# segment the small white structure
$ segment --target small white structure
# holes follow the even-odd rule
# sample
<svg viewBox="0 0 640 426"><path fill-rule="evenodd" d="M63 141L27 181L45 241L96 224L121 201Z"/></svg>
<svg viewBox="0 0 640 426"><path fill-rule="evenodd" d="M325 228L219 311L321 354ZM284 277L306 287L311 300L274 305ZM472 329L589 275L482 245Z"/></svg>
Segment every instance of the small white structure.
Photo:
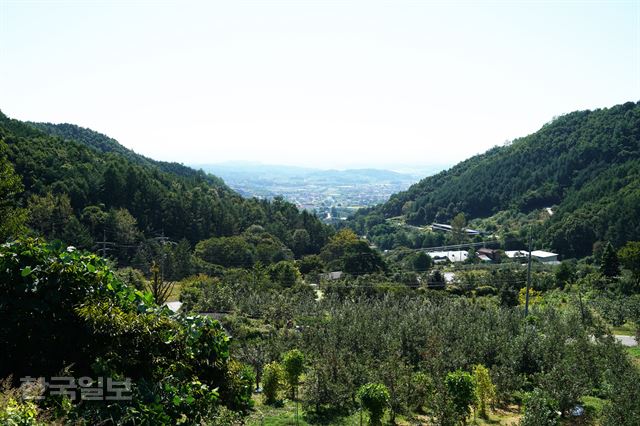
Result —
<svg viewBox="0 0 640 426"><path fill-rule="evenodd" d="M516 250L514 251L505 251L505 255L510 259L515 259L528 258L528 252L526 251L520 250Z"/></svg>
<svg viewBox="0 0 640 426"><path fill-rule="evenodd" d="M438 263L438 260L447 259L451 262L464 262L468 257L468 252L462 250L458 251L442 251L426 252L434 261L434 262Z"/></svg>
<svg viewBox="0 0 640 426"><path fill-rule="evenodd" d="M320 275L321 278L327 280L337 280L342 278L343 274L343 272L341 271L331 271L333 272L325 273Z"/></svg>
<svg viewBox="0 0 640 426"><path fill-rule="evenodd" d="M452 232L453 230L451 225L438 223L434 223L430 226L433 231L437 231ZM468 235L471 236L480 235L480 231L479 231L472 229L466 228L461 229Z"/></svg>
<svg viewBox="0 0 640 426"><path fill-rule="evenodd" d="M558 254L541 250L535 250L531 252L532 259L536 260L543 263L550 263L554 264L559 263L558 258ZM528 259L528 252L523 250L519 250L517 251L505 251L506 256L511 259Z"/></svg>
<svg viewBox="0 0 640 426"><path fill-rule="evenodd" d="M544 263L553 263L558 262L558 254L550 252L539 250L535 250L531 252L531 254L532 258Z"/></svg>

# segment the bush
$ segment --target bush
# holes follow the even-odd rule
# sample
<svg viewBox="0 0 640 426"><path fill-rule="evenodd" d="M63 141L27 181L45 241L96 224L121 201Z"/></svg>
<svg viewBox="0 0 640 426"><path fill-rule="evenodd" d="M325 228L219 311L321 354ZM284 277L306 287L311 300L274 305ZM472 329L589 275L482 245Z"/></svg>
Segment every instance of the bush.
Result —
<svg viewBox="0 0 640 426"><path fill-rule="evenodd" d="M536 389L527 395L524 402L524 415L520 423L521 426L554 426L558 424L559 418L557 404L540 389Z"/></svg>
<svg viewBox="0 0 640 426"><path fill-rule="evenodd" d="M475 291L477 296L487 296L496 295L498 292L496 288L492 286L481 286L477 287Z"/></svg>
<svg viewBox="0 0 640 426"><path fill-rule="evenodd" d="M229 287L218 279L201 274L184 279L180 283L180 301L183 303L182 310L186 312L228 312L234 310L233 294Z"/></svg>
<svg viewBox="0 0 640 426"><path fill-rule="evenodd" d="M372 425L380 425L381 421L390 399L389 391L384 384L372 383L364 385L359 389L357 394L362 406L369 414L369 423Z"/></svg>
<svg viewBox="0 0 640 426"><path fill-rule="evenodd" d="M10 398L0 406L0 424L8 426L21 426L44 425L44 423L38 421L38 408L36 404L30 401L18 402L15 398Z"/></svg>
<svg viewBox="0 0 640 426"><path fill-rule="evenodd" d="M282 366L276 362L271 362L264 367L262 383L264 399L266 404L275 404L279 399L279 394L282 387L283 375Z"/></svg>
<svg viewBox="0 0 640 426"><path fill-rule="evenodd" d="M492 381L488 369L484 366L478 363L473 370L473 379L475 387L475 397L477 406L482 416L486 418L486 411L487 405L493 404L496 393L495 386Z"/></svg>
<svg viewBox="0 0 640 426"><path fill-rule="evenodd" d="M33 239L24 239L0 246L0 301L0 341L7 342L0 354L0 375L51 377L68 367L69 376L109 377L115 380L132 379L132 400L108 404L97 401L88 401L75 407L72 416L82 417L89 423L98 423L106 419L139 423L142 417L152 423L198 423L220 404L241 408L247 403L246 391L235 388L221 397L217 389L224 389L226 383L240 371L229 370L229 338L218 322L202 316L174 316L168 308L155 305L152 296L121 283L103 260L94 255Z"/></svg>
<svg viewBox="0 0 640 426"><path fill-rule="evenodd" d="M221 390L221 394L222 398L227 400L229 408L236 410L244 410L253 406L252 394L253 392L253 385L256 379L256 375L253 369L249 366L237 361L233 360L228 363L228 369L225 381Z"/></svg>
<svg viewBox="0 0 640 426"><path fill-rule="evenodd" d="M304 370L304 355L298 349L294 349L284 354L283 359L283 364L286 382L289 387L291 399L295 398L295 392L298 385L299 379Z"/></svg>
<svg viewBox="0 0 640 426"><path fill-rule="evenodd" d="M448 398L450 398L456 416L463 424L470 413L470 405L474 402L475 392L473 377L468 372L457 370L446 374L445 383Z"/></svg>

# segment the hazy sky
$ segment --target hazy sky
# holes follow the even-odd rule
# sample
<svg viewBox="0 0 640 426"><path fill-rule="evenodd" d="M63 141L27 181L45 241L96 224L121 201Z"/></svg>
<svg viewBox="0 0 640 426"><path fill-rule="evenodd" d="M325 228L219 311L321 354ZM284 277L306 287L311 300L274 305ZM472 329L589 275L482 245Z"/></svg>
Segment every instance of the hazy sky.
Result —
<svg viewBox="0 0 640 426"><path fill-rule="evenodd" d="M324 167L377 166L404 164L453 163L511 139L534 132L554 116L579 109L592 109L640 99L640 0L621 2L546 2L318 1L63 1L0 1L0 109L9 116L23 120L75 123L108 134L130 148L157 159L199 163L239 160Z"/></svg>

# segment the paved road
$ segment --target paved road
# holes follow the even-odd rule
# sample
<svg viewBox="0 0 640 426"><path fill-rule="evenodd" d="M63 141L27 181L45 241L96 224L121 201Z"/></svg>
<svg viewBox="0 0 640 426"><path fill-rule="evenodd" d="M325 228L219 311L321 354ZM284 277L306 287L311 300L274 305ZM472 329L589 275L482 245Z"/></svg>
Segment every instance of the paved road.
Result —
<svg viewBox="0 0 640 426"><path fill-rule="evenodd" d="M638 345L638 343L633 336L619 335L614 335L615 338L623 345L629 347L633 347Z"/></svg>

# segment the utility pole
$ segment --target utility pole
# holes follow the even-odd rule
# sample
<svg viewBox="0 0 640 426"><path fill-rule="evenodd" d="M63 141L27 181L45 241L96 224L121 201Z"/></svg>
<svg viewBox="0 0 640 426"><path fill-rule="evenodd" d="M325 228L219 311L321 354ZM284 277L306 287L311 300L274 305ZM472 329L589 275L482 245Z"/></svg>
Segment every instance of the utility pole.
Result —
<svg viewBox="0 0 640 426"><path fill-rule="evenodd" d="M529 294L531 278L531 269L532 259L531 252L532 240L531 227L529 230L529 238L528 259L527 282L526 286L525 305L525 319L528 314L529 300Z"/></svg>
<svg viewBox="0 0 640 426"><path fill-rule="evenodd" d="M112 248L106 246L113 246L116 244L115 243L107 241L106 238L106 230L103 229L103 240L97 242L98 246L102 246L98 250L98 252L100 252L102 257L106 257L106 254L108 250L112 250Z"/></svg>
<svg viewBox="0 0 640 426"><path fill-rule="evenodd" d="M584 326L585 320L585 316L582 298L581 288L581 284L578 284L578 292L581 315L581 317L583 328Z"/></svg>
<svg viewBox="0 0 640 426"><path fill-rule="evenodd" d="M296 426L299 424L298 421L298 409L297 390L297 385L294 389L295 408L296 409L295 414L295 418Z"/></svg>
<svg viewBox="0 0 640 426"><path fill-rule="evenodd" d="M165 263L166 257L165 244L178 245L173 241L172 241L167 237L165 236L164 227L163 227L161 232L161 236L153 238L154 240L158 241L162 249L160 267L160 275L162 279L164 279L165 271Z"/></svg>

